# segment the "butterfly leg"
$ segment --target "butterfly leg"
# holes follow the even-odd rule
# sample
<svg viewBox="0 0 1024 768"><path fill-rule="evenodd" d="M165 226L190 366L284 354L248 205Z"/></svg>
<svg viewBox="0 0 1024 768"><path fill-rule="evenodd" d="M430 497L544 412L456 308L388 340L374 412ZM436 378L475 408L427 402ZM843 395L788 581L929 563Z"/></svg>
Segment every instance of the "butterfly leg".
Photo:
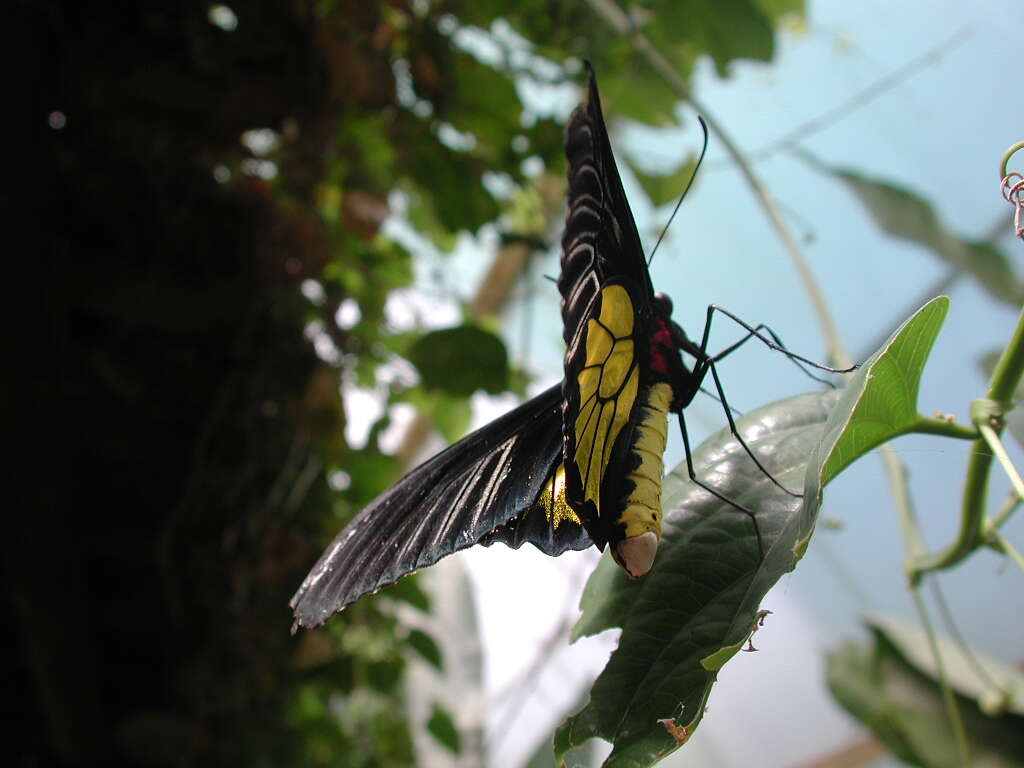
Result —
<svg viewBox="0 0 1024 768"><path fill-rule="evenodd" d="M701 347L705 351L714 314L716 311L732 320L748 332L740 339L715 355L713 359L718 361L726 357L752 338L757 338L771 349L780 352L810 378L823 384L834 387L834 383L811 372L805 366L830 373L847 373L855 370L857 366L846 368L836 368L818 363L795 353L788 349L777 334L768 326L762 323L755 326L750 325L728 310L718 305L709 305ZM762 331L769 335L762 335Z"/></svg>
<svg viewBox="0 0 1024 768"><path fill-rule="evenodd" d="M753 524L758 544L759 558L763 559L764 555L763 544L759 525L756 514L745 505L733 500L697 478L693 462L684 413L681 409L677 414L684 446L685 458L688 474L691 481L715 497L733 507L748 516ZM772 477L762 466L762 470L768 477ZM747 453L752 455L748 448Z"/></svg>
<svg viewBox="0 0 1024 768"><path fill-rule="evenodd" d="M715 364L747 341L756 337L772 348L783 352L806 373L819 381L823 381L802 367L798 361L804 361L811 365L828 370L832 370L789 352L774 331L763 325L755 327L751 326L717 305L709 305L707 312L707 318L699 347L691 342L683 348L697 360L690 381L691 390L682 396L682 405L688 404L710 371L711 376L727 419L730 431L755 465L781 490L791 496L798 498L803 495L784 487L764 466L740 434L732 414L733 409L728 402ZM715 310L719 311L734 320L747 330L747 335L723 351L713 356L708 354L706 350L710 337L710 332ZM761 335L760 330L764 330L771 335L771 340Z"/></svg>
<svg viewBox="0 0 1024 768"><path fill-rule="evenodd" d="M831 388L835 388L834 382L814 373L800 360L790 354L787 348L775 332L768 326L762 323L755 326L736 342L713 356L716 362L723 359L753 338L764 340L760 333L762 331L768 333L774 342L772 349L781 351L787 359L809 378Z"/></svg>

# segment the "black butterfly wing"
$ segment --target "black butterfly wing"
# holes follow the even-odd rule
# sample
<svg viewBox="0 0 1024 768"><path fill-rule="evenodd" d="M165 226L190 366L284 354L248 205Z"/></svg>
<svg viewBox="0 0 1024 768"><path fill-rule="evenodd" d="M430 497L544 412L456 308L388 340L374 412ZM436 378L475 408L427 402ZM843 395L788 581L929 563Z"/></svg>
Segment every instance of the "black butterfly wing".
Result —
<svg viewBox="0 0 1024 768"><path fill-rule="evenodd" d="M570 549L584 549L592 543L578 521L559 513L566 506L558 485L562 456L561 415L561 388L555 386L487 425L423 463L370 503L340 532L310 572L291 601L296 627L316 627L357 599L457 551L479 543L500 541L517 547L529 541L553 556Z"/></svg>
<svg viewBox="0 0 1024 768"><path fill-rule="evenodd" d="M614 161L603 118L596 81L591 69L588 102L573 113L566 132L569 187L568 206L559 284L565 340L563 430L568 497L599 547L615 536L617 509L608 509L602 498L606 482L625 475L633 459L630 448L634 426L648 386L648 343L654 293L639 238Z"/></svg>

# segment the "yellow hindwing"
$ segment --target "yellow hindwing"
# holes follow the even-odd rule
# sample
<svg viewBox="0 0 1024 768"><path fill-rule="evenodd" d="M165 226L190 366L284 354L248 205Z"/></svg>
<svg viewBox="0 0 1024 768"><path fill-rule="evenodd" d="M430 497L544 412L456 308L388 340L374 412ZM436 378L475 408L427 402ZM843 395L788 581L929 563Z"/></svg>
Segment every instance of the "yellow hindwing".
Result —
<svg viewBox="0 0 1024 768"><path fill-rule="evenodd" d="M613 447L622 429L628 422L638 393L639 369L635 357L635 346L632 336L634 325L634 308L628 292L622 285L612 284L601 289L601 311L597 319L591 318L587 321L585 363L577 378L580 405L575 424L575 454L573 458L579 471L585 500L591 500L601 515L600 491Z"/></svg>

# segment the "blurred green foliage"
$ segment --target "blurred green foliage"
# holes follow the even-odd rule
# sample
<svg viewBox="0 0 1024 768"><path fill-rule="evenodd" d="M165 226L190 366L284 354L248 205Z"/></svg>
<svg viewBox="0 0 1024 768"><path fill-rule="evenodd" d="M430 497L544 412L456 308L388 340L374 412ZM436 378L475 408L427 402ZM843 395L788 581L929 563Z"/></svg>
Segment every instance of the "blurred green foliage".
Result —
<svg viewBox="0 0 1024 768"><path fill-rule="evenodd" d="M828 655L826 668L827 682L834 696L845 709L867 726L905 764L927 768L953 768L962 765L946 712L936 670L929 662L928 643L924 633L911 625L889 618L875 617L868 620L870 639L867 643L850 642ZM944 672L950 682L963 723L970 736L971 764L1010 768L1024 764L1024 720L1019 713L1021 703L1017 702L1016 711L999 707L986 710L984 699L973 689L979 679L995 679L1000 684L1016 682L1019 693L1019 673L1011 669L1002 670L992 660L966 656L973 651L949 640L940 639L943 645ZM980 678L977 669L970 669L971 662L986 664Z"/></svg>
<svg viewBox="0 0 1024 768"><path fill-rule="evenodd" d="M521 197L532 193L522 160L538 157L546 175L563 176L561 126L549 117L523 114L520 84L575 82L579 58L593 58L610 105L652 122L672 121L673 95L583 3L329 0L115 5L18 0L8 14L5 54L19 76L8 97L17 150L2 199L6 218L23 245L8 281L9 424L13 501L5 544L10 721L20 734L16 764L99 765L407 766L416 761L403 702L403 671L410 653L437 664L441 656L429 635L403 627L387 600L429 611L429 600L411 578L346 610L321 631L289 635L288 599L331 536L401 470L376 444L388 413L373 425L365 449L347 444L340 381L382 388L386 402L426 402L449 440L466 428L471 391L522 387L497 336L469 325L432 333L388 325L388 297L414 280L411 254L381 231L397 190L405 194L408 221L444 252L459 233L496 220L504 208L483 183L485 172L508 179ZM743 24L727 23L710 3L659 1L638 21L684 75L703 52L723 71L737 57L770 58L776 20L802 3L731 1ZM478 380L480 358L452 355L447 373L431 367L432 346L447 335L475 334L489 376ZM418 349L421 382L383 380L380 367ZM451 718L436 710L430 730L445 746L459 748ZM336 321L342 305L357 309L353 323ZM327 480L341 471L348 480L332 489Z"/></svg>

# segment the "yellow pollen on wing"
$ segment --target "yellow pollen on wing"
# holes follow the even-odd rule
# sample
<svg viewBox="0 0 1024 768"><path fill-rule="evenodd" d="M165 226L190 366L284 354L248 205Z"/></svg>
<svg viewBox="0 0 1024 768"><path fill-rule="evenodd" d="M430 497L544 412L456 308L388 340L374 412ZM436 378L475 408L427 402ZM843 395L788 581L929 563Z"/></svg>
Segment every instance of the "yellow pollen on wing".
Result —
<svg viewBox="0 0 1024 768"><path fill-rule="evenodd" d="M562 522L567 521L580 525L581 521L574 511L567 502L565 494L566 481L564 464L559 464L557 468L545 482L543 489L537 503L544 511L547 519L556 531Z"/></svg>

